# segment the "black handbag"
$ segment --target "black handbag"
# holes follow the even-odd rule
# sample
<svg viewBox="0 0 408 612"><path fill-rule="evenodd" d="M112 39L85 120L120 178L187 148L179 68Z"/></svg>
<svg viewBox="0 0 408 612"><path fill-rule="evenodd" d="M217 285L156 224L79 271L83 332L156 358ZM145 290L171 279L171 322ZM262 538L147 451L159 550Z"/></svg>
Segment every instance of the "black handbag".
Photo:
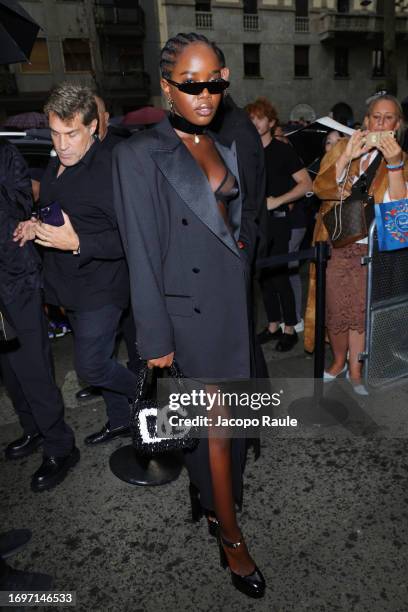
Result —
<svg viewBox="0 0 408 612"><path fill-rule="evenodd" d="M198 439L194 437L195 427L184 427L170 426L168 419L168 414L175 414L174 410L170 412L168 406L161 406L156 400L146 399L148 374L147 364L145 362L139 371L138 376L136 397L131 406L130 428L134 447L138 453L150 456L163 453L184 450L194 450L198 443ZM180 393L184 393L183 375L177 364L173 362L168 371ZM160 431L158 431L158 422L160 422ZM159 410L162 418L158 419Z"/></svg>
<svg viewBox="0 0 408 612"><path fill-rule="evenodd" d="M328 234L333 247L336 248L343 247L356 242L368 236L368 233L371 222L374 218L374 197L368 193L368 191L373 180L376 172L382 160L382 155L378 154L374 160L352 187L350 195L344 201L336 202L330 210L323 214L323 222Z"/></svg>
<svg viewBox="0 0 408 612"><path fill-rule="evenodd" d="M17 338L16 332L12 326L8 321L3 312L0 311L0 342L8 342Z"/></svg>

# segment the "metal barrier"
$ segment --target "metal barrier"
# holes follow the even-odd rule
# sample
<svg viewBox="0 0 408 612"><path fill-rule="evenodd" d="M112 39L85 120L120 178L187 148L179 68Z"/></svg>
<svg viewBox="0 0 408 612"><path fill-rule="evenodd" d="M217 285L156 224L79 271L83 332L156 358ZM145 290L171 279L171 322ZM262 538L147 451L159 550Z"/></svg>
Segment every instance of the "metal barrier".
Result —
<svg viewBox="0 0 408 612"><path fill-rule="evenodd" d="M402 249L394 251L379 251L375 221L370 226L368 245L368 256L364 258L362 263L368 265L366 324L365 350L361 357L364 362L364 378L366 385L376 388L389 384L401 378L408 376L408 249Z"/></svg>

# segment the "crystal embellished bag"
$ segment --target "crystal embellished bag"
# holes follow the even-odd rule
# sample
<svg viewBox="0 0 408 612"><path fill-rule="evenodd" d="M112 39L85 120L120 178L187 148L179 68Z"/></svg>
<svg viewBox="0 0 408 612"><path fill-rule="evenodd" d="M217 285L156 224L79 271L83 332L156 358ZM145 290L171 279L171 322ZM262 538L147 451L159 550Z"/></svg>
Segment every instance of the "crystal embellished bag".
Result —
<svg viewBox="0 0 408 612"><path fill-rule="evenodd" d="M131 406L130 426L134 448L141 454L150 456L152 455L183 450L192 450L198 445L198 439L194 437L194 428L171 426L167 417L169 411L168 406L161 406L156 400L146 399L148 368L145 362L138 373L136 398ZM177 364L174 361L168 370L179 392L184 393L183 375ZM176 414L173 410L170 414ZM160 412L162 418L158 418Z"/></svg>

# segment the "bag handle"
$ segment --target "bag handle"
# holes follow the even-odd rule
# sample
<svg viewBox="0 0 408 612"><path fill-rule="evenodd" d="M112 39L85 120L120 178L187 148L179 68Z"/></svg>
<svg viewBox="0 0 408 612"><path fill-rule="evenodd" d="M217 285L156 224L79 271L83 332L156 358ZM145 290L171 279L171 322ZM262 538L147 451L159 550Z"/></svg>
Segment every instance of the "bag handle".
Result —
<svg viewBox="0 0 408 612"><path fill-rule="evenodd" d="M140 360L143 365L142 366L139 372L136 390L135 399L136 402L143 400L145 396L149 372L146 360ZM168 368L165 368L169 373L171 377L176 383L179 389L183 392L184 390L184 386L182 380L184 376L179 366L174 359L172 363Z"/></svg>

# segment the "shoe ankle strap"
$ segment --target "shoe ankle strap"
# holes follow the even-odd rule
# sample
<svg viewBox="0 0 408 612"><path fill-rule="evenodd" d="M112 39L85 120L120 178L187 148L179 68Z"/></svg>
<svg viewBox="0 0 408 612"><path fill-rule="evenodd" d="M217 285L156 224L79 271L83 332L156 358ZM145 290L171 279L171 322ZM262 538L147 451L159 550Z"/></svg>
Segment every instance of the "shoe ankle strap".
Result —
<svg viewBox="0 0 408 612"><path fill-rule="evenodd" d="M220 532L220 538L222 542L222 544L229 548L235 549L239 548L242 544L242 540L241 540L237 542L232 542L224 538Z"/></svg>

